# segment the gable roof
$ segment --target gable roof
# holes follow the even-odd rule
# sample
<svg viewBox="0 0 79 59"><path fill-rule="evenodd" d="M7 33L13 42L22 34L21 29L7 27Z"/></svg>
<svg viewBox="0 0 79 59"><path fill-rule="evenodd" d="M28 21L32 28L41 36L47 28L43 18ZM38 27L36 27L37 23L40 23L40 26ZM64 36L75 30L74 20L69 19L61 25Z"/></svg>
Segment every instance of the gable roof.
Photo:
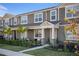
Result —
<svg viewBox="0 0 79 59"><path fill-rule="evenodd" d="M2 17L5 18L11 18L15 16L12 14L7 13Z"/></svg>
<svg viewBox="0 0 79 59"><path fill-rule="evenodd" d="M40 26L52 26L55 25L51 23L47 21L43 22Z"/></svg>

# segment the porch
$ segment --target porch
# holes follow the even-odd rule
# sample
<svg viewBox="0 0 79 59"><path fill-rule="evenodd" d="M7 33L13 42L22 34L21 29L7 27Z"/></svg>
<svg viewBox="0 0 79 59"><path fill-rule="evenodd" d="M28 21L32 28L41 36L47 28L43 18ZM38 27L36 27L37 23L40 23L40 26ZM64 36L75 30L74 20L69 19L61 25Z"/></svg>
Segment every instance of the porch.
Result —
<svg viewBox="0 0 79 59"><path fill-rule="evenodd" d="M33 40L37 39L35 40L41 41L41 44L45 44L50 42L51 43L53 44L55 42L52 40L57 39L57 34L58 24L53 24L47 21L43 22L41 25L37 26L29 26L27 27L27 31L26 31L23 33L19 33L17 32L17 28L13 28L12 31L13 29L13 33L10 35L12 39L22 39Z"/></svg>

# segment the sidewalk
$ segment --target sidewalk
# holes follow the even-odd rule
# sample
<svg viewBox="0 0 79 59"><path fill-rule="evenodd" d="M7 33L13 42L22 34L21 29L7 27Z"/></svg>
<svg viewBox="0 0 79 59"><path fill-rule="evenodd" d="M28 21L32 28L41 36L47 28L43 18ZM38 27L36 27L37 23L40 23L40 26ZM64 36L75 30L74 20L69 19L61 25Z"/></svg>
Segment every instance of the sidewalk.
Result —
<svg viewBox="0 0 79 59"><path fill-rule="evenodd" d="M26 54L19 52L15 52L10 50L2 49L0 47L0 54L2 54L8 56L31 56L33 55Z"/></svg>
<svg viewBox="0 0 79 59"><path fill-rule="evenodd" d="M45 45L36 47L27 49L26 50L18 51L20 52L24 52L34 50L42 48L49 46L49 44L47 44Z"/></svg>

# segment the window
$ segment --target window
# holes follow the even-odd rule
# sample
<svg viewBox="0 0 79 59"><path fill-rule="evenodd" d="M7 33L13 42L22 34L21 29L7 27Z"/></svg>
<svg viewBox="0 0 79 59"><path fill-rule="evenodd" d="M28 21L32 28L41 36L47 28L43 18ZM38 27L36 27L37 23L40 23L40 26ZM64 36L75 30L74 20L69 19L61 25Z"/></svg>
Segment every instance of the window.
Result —
<svg viewBox="0 0 79 59"><path fill-rule="evenodd" d="M6 26L9 25L9 18L7 18L3 21L6 23L4 23Z"/></svg>
<svg viewBox="0 0 79 59"><path fill-rule="evenodd" d="M72 31L68 31L64 34L66 35L66 40L77 40L76 36L72 34L74 33L70 32Z"/></svg>
<svg viewBox="0 0 79 59"><path fill-rule="evenodd" d="M66 11L66 16L67 18L71 18L75 17L79 15L79 6L77 5L70 5L72 6L68 6L64 9L66 9L65 13ZM73 10L77 12L74 14L69 13L69 10Z"/></svg>
<svg viewBox="0 0 79 59"><path fill-rule="evenodd" d="M55 10L51 11L50 12L50 20L52 21L56 21L57 19L57 11Z"/></svg>
<svg viewBox="0 0 79 59"><path fill-rule="evenodd" d="M44 22L43 21L43 13L37 13L39 14L35 14L34 17L34 23Z"/></svg>
<svg viewBox="0 0 79 59"><path fill-rule="evenodd" d="M21 16L21 24L27 24L28 22L27 16Z"/></svg>
<svg viewBox="0 0 79 59"><path fill-rule="evenodd" d="M41 29L35 29L34 34L35 39L36 38L40 38L42 34L41 33Z"/></svg>
<svg viewBox="0 0 79 59"><path fill-rule="evenodd" d="M74 17L79 16L79 5L75 5L74 7L73 5L73 8L76 12L77 13L73 15Z"/></svg>
<svg viewBox="0 0 79 59"><path fill-rule="evenodd" d="M3 20L0 20L0 26L3 26Z"/></svg>
<svg viewBox="0 0 79 59"><path fill-rule="evenodd" d="M17 25L18 23L17 18L16 17L12 18L13 21L13 25Z"/></svg>

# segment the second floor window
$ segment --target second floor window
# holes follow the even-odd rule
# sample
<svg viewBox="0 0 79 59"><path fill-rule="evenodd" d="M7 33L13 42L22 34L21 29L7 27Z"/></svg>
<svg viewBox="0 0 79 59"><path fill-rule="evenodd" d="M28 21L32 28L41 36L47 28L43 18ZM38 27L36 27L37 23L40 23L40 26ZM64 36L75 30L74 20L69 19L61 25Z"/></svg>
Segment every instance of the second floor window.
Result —
<svg viewBox="0 0 79 59"><path fill-rule="evenodd" d="M57 19L57 11L56 10L52 10L51 12L50 10L50 21L56 21Z"/></svg>
<svg viewBox="0 0 79 59"><path fill-rule="evenodd" d="M3 26L3 20L0 20L0 26Z"/></svg>
<svg viewBox="0 0 79 59"><path fill-rule="evenodd" d="M34 17L34 23L38 23L43 22L43 13L37 13L39 14L35 14Z"/></svg>
<svg viewBox="0 0 79 59"><path fill-rule="evenodd" d="M21 24L27 24L28 23L28 19L27 16L21 16Z"/></svg>
<svg viewBox="0 0 79 59"><path fill-rule="evenodd" d="M9 25L9 18L6 18L4 21L4 23L5 25Z"/></svg>
<svg viewBox="0 0 79 59"><path fill-rule="evenodd" d="M13 24L16 25L18 24L17 18L16 17L11 20L13 20Z"/></svg>
<svg viewBox="0 0 79 59"><path fill-rule="evenodd" d="M79 16L79 6L77 5L69 5L71 6L66 6L65 11L65 16L68 18L72 18L78 16ZM75 14L68 12L71 10L75 11Z"/></svg>

